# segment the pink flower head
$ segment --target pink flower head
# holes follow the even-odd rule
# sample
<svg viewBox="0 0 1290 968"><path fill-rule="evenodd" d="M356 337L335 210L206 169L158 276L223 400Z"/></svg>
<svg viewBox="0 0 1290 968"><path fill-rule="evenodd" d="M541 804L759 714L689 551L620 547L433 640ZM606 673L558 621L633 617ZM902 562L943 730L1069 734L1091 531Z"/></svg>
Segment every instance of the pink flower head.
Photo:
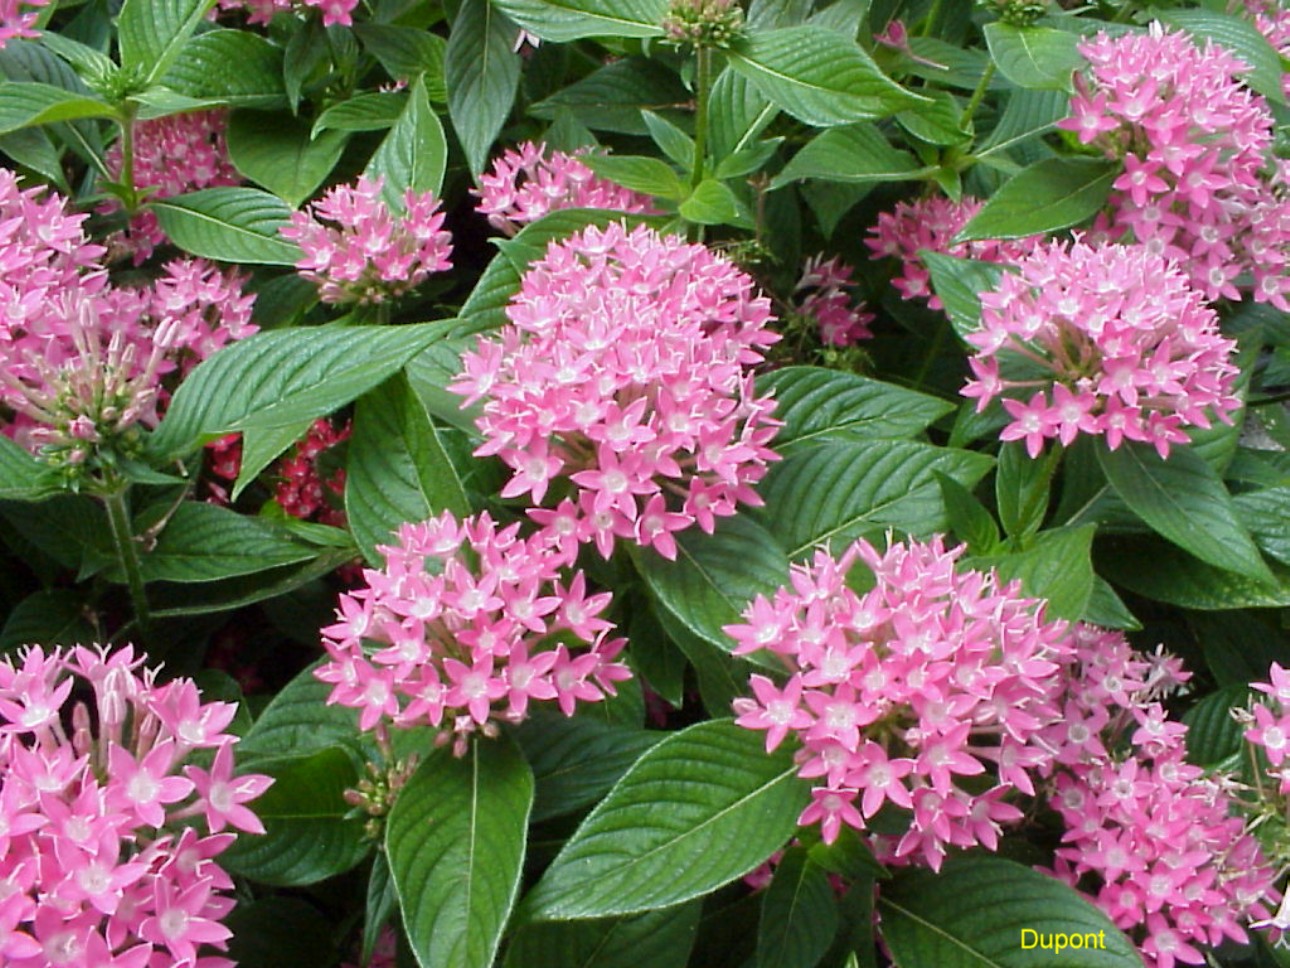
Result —
<svg viewBox="0 0 1290 968"><path fill-rule="evenodd" d="M382 198L382 179L359 178L355 186L335 186L305 211L293 213L290 225L281 228L282 236L299 244L305 256L296 264L304 277L316 283L323 302L376 304L416 289L430 274L451 269L451 234L442 228L444 220L439 201L432 192L418 193L408 188L402 198L402 212L393 212Z"/></svg>
<svg viewBox="0 0 1290 968"><path fill-rule="evenodd" d="M219 0L218 6L221 11L244 10L248 13L247 24L269 24L278 13L298 10L305 12L311 9L321 10L323 27L336 25L349 26L353 25L353 11L359 6L359 0L290 0Z"/></svg>
<svg viewBox="0 0 1290 968"><path fill-rule="evenodd" d="M227 824L252 832L264 829L247 804L270 785L268 776L234 776L233 737L223 731L234 711L227 703L202 704L193 682L179 678L161 687L129 646L114 653L79 646L66 651L29 647L17 665L12 658L0 659L0 961L15 968L72 965L216 964L208 950L223 949L230 932L219 922L233 906L230 877L212 860L237 839L231 834L211 836ZM183 765L193 750L214 750L212 770ZM197 818L206 815L205 835Z"/></svg>
<svg viewBox="0 0 1290 968"><path fill-rule="evenodd" d="M206 188L241 184L241 179L229 158L225 135L227 124L226 113L221 110L207 110L174 115L136 123L134 139L134 179L136 188L154 198L168 198ZM145 209L132 217L127 231L119 241L133 254L136 266L146 260L156 246L167 241L155 214ZM120 176L123 162L121 144L118 140L107 152L108 168ZM109 214L119 208L118 202L110 201L101 210Z"/></svg>
<svg viewBox="0 0 1290 968"><path fill-rule="evenodd" d="M1178 681L1179 665L1135 653L1122 634L1080 625L1074 632L1074 648L1063 660L1066 684L1063 719L1045 728L1045 740L1056 751L1049 801L1067 825L1052 873L1073 886L1089 889L1093 901L1137 943L1149 968L1171 968L1177 962L1200 964L1204 960L1196 946L1217 946L1226 939L1245 941L1245 924L1269 916L1268 904L1276 902L1275 873L1241 815L1230 784L1222 774L1209 774L1185 760L1186 725L1170 720L1158 700Z"/></svg>
<svg viewBox="0 0 1290 968"><path fill-rule="evenodd" d="M908 831L888 846L874 842L886 862L907 863L918 860L938 869L948 847L995 846L999 823L1020 818L1019 810L998 801L1008 791L1034 792L1031 776L1051 765L1051 750L1038 741L1040 731L1059 719L1059 662L1069 651L1066 623L1044 621L1041 602L1019 596L1016 584L1002 586L993 574L954 571L963 548L948 550L939 538L893 544L884 554L860 539L838 559L821 549L811 563L793 567L791 587L779 588L772 601L759 597L744 613L746 624L727 626L739 655L764 649L781 659L789 675L782 689L763 676L752 677L754 697L734 700L737 724L767 732L768 749L791 733L800 741L799 775L816 780L814 799L799 822L820 822L825 841L833 841L843 824L867 831L870 819L886 804L909 815ZM876 585L861 595L847 586L847 572L861 564L872 570Z"/></svg>
<svg viewBox="0 0 1290 968"><path fill-rule="evenodd" d="M1079 434L1103 436L1112 451L1125 439L1150 442L1164 458L1172 445L1188 443L1185 426L1209 427L1211 415L1229 423L1240 403L1233 392L1237 369L1231 361L1236 343L1220 335L1217 316L1179 267L1142 246L1092 245L1049 242L1021 261L1017 273L1005 273L996 291L982 294L981 328L966 338L978 351L969 361L974 377L961 392L978 400L978 411L1006 390L1020 389L1026 400L1005 399L1003 405L1012 419L1000 436L1005 440L1024 440L1032 457L1038 455L1048 438L1068 444Z"/></svg>
<svg viewBox="0 0 1290 968"><path fill-rule="evenodd" d="M533 262L507 312L510 324L463 356L463 371L451 388L471 401L485 400L477 423L486 440L476 453L499 455L513 473L501 496L524 496L539 505L550 491L570 495L555 512L530 512L548 530L550 542L568 548L571 529L577 542L593 542L607 558L618 538L627 538L674 557L674 534L696 520L709 531L714 517L733 514L736 503L757 503L752 489L776 455L768 448L779 424L769 415L774 401L755 395L750 371L778 336L765 327L771 318L767 299L754 295L752 278L704 247L642 227L631 230L618 223L603 229L591 227L564 241L552 243L543 259Z"/></svg>
<svg viewBox="0 0 1290 968"><path fill-rule="evenodd" d="M485 215L493 226L508 235L514 235L523 225L537 220L552 211L570 208L592 208L616 210L631 213L653 213L654 209L649 197L625 188L596 175L578 156L587 154L585 150L572 154L548 149L545 144L525 142L495 158L491 170L480 177L480 189L471 191L481 199L476 210Z"/></svg>
<svg viewBox="0 0 1290 968"><path fill-rule="evenodd" d="M379 724L449 726L463 751L465 737L478 730L493 734L496 720L522 721L532 700L555 700L568 716L578 701L595 702L615 693L613 683L630 675L627 667L614 661L626 641L608 637L613 625L598 617L610 604L609 594L587 595L580 571L565 585L562 575L568 559L537 538L521 539L518 524L500 529L486 513L459 522L447 511L441 517L400 527L396 545L380 547L387 561L383 569L365 569L366 587L341 596L337 623L322 629L329 660L316 671L319 679L334 685L328 701L360 710L360 728L375 729Z"/></svg>
<svg viewBox="0 0 1290 968"><path fill-rule="evenodd" d="M853 289L852 268L842 263L838 256L826 260L822 254L807 259L794 291L798 300L796 308L801 315L816 322L821 342L826 346L844 347L873 337L869 325L875 318L874 314L855 304L848 290Z"/></svg>
<svg viewBox="0 0 1290 968"><path fill-rule="evenodd" d="M1240 81L1250 67L1226 49L1208 40L1202 47L1186 34L1153 23L1146 34L1098 35L1079 47L1091 66L1087 75L1078 78L1070 116L1058 124L1124 165L1107 210L1097 221L1094 234L1110 241L1136 241L1175 261L1207 300L1242 297L1239 275L1248 272L1255 299L1290 311L1290 204L1284 175L1272 161L1275 121L1265 101Z"/></svg>
<svg viewBox="0 0 1290 968"><path fill-rule="evenodd" d="M50 0L0 0L0 49L10 40L17 38L34 38L40 35L33 29L38 19L38 9L46 6Z"/></svg>
<svg viewBox="0 0 1290 968"><path fill-rule="evenodd" d="M341 500L344 494L345 470L343 466L326 467L324 456L349 438L352 427L348 421L336 429L327 418L321 418L313 424L303 440L297 443L291 453L279 462L277 471L279 479L275 489L275 500L288 515L304 520L315 519L324 524L343 527L346 519Z"/></svg>
<svg viewBox="0 0 1290 968"><path fill-rule="evenodd" d="M865 244L879 257L890 256L901 261L900 271L891 283L905 300L924 299L932 309L942 309L942 301L932 292L930 275L919 254L922 249L953 256L997 263L1012 263L1026 255L1040 240L1039 236L1007 241L983 240L952 244L951 240L980 209L983 203L968 197L957 203L941 196L927 196L910 203L900 202L891 213L881 213Z"/></svg>

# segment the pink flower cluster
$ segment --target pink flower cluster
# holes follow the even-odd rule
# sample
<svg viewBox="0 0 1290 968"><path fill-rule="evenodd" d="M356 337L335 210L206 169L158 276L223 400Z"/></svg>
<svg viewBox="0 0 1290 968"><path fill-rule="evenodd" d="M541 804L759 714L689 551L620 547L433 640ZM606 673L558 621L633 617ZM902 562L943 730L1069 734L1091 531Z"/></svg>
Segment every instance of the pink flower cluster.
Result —
<svg viewBox="0 0 1290 968"><path fill-rule="evenodd" d="M614 625L599 616L611 604L609 593L587 596L584 574L578 572L565 584L562 571L569 560L533 538L520 538L518 523L500 529L486 513L459 522L448 511L438 518L399 527L397 544L379 548L386 560L385 568L363 570L366 587L341 595L336 623L321 630L329 659L314 674L333 686L328 702L360 710L360 727L366 731L388 722L400 727L420 725L445 726L444 739L455 737L459 756L472 732L493 733L497 719L516 723L525 718L530 701L555 700L565 715L572 715L578 702L595 702L615 693L614 682L631 677L628 667L614 661L626 640L608 637Z"/></svg>
<svg viewBox="0 0 1290 968"><path fill-rule="evenodd" d="M439 201L432 192L418 193L408 188L402 198L403 212L393 212L382 199L383 180L360 177L355 186L338 185L304 211L293 213L290 224L281 229L282 236L298 243L305 254L296 264L302 275L317 284L322 302L374 304L405 294L419 286L430 274L451 269L451 234L442 228L444 220Z"/></svg>
<svg viewBox="0 0 1290 968"><path fill-rule="evenodd" d="M345 470L341 465L328 471L320 466L320 457L349 438L351 430L349 421L337 430L325 417L313 424L303 440L296 444L291 454L279 463L277 473L281 477L275 488L275 500L289 516L304 520L315 519L322 523L340 527L345 527L346 516L340 501L344 494Z"/></svg>
<svg viewBox="0 0 1290 968"><path fill-rule="evenodd" d="M983 206L980 200L965 197L960 203L941 196L927 196L910 203L900 202L891 213L881 213L865 244L879 257L893 257L901 260L900 272L891 284L906 300L926 299L932 309L944 308L940 298L932 292L929 272L918 254L924 249L957 257L997 263L1012 264L1030 252L1039 240L1038 236L1008 241L982 240L952 244L951 240Z"/></svg>
<svg viewBox="0 0 1290 968"><path fill-rule="evenodd" d="M1283 58L1290 58L1290 9L1276 0L1245 0L1244 9L1260 32L1277 50ZM1290 73L1282 73L1282 90L1286 97L1290 99Z"/></svg>
<svg viewBox="0 0 1290 968"><path fill-rule="evenodd" d="M954 571L964 547L947 550L940 537L894 544L883 554L861 539L838 558L818 550L812 563L793 566L791 587L781 588L771 601L760 595L744 612L745 624L726 627L742 655L765 649L782 660L790 675L781 685L760 674L750 678L755 697L734 700L738 725L767 732L767 750L775 749L791 732L800 740L799 775L817 781L799 824L820 823L826 843L835 839L844 823L864 832L884 804L910 815L908 830L896 839L873 838L881 861L922 862L938 870L950 846L997 848L1001 825L1021 819L1023 812L1008 800L1016 792L1034 795L1032 774L1051 765L1052 751L1038 737L1058 718L1059 664L1068 650L1066 623L1044 621L1041 602L1020 597L1018 584L1001 585L993 573ZM861 595L848 586L847 575L858 563L872 570L875 586Z"/></svg>
<svg viewBox="0 0 1290 968"><path fill-rule="evenodd" d="M1112 241L1135 240L1178 263L1208 300L1241 298L1242 273L1251 273L1254 298L1290 312L1290 210L1283 176L1268 177L1275 123L1265 101L1238 80L1249 66L1225 49L1209 41L1200 49L1186 33L1169 31L1154 22L1147 34L1099 35L1079 47L1091 65L1089 77L1078 77L1071 116L1058 124L1125 165L1115 184L1109 211L1097 220L1094 232Z"/></svg>
<svg viewBox="0 0 1290 968"><path fill-rule="evenodd" d="M1269 774L1279 782L1279 787L1282 794L1290 793L1290 763L1286 762L1290 754L1290 672L1278 664L1272 663L1268 683L1251 683L1251 688L1267 694L1275 702L1275 712L1272 705L1262 702L1255 704L1252 711L1253 722L1244 734L1244 738L1252 744L1262 749L1270 767Z"/></svg>
<svg viewBox="0 0 1290 968"><path fill-rule="evenodd" d="M1183 426L1209 427L1211 414L1228 423L1241 402L1232 394L1237 371L1231 360L1236 344L1220 335L1217 318L1181 268L1143 246L1092 245L1049 242L1021 261L1017 273L1005 273L996 291L982 294L981 328L966 337L978 352L968 360L974 376L962 391L964 396L978 398L978 411L1007 390L1034 391L1027 402L1006 397L1002 403L1012 420L1000 435L1004 440L1024 440L1031 457L1039 455L1047 438L1069 444L1079 433L1103 436L1112 451L1125 439L1151 443L1164 458L1172 445L1189 442Z"/></svg>
<svg viewBox="0 0 1290 968"><path fill-rule="evenodd" d="M352 26L354 10L359 6L359 0L301 0L297 2L290 0L219 0L220 11L244 10L248 12L247 23L252 25L259 24L269 24L278 13L296 10L319 9L322 14L322 23L325 28L335 25Z"/></svg>
<svg viewBox="0 0 1290 968"><path fill-rule="evenodd" d="M514 235L523 225L537 220L554 210L573 208L592 208L616 210L631 213L650 213L654 211L650 198L597 176L578 156L586 152L571 154L549 150L545 144L526 142L495 159L490 171L480 176L480 189L471 191L481 199L476 210L485 215L493 226L508 235Z"/></svg>
<svg viewBox="0 0 1290 968"><path fill-rule="evenodd" d="M241 178L229 159L225 136L227 121L225 111L212 110L179 114L136 123L134 130L134 179L136 188L154 198L167 198L206 188L240 184ZM154 213L146 210L135 213L120 243L133 254L134 264L139 265L149 257L155 247L167 240ZM107 163L110 170L122 175L122 148L119 140L108 150ZM115 211L119 203L109 201L102 209L106 214Z"/></svg>
<svg viewBox="0 0 1290 968"><path fill-rule="evenodd" d="M626 538L672 559L677 552L673 533L697 523L707 532L714 530L716 517L734 514L736 503L760 504L751 486L764 476L778 422L769 416L774 401L755 396L750 368L762 360L761 350L780 338L765 326L771 318L768 300L754 295L751 277L704 247L641 227L631 230L618 223L603 229L592 227L549 247L545 257L531 265L507 311L509 322L495 339L484 339L463 357L463 372L449 389L484 404L477 423L486 440L476 454L498 454L514 473L500 494L506 499L527 495L538 506L551 489L561 497L555 510L530 510L548 539L566 553L591 540L607 558L617 538Z"/></svg>
<svg viewBox="0 0 1290 968"><path fill-rule="evenodd" d="M46 6L50 0L0 0L0 48L3 48L8 41L17 38L33 38L39 35L34 29L38 17L37 9Z"/></svg>
<svg viewBox="0 0 1290 968"><path fill-rule="evenodd" d="M1274 873L1236 809L1238 804L1221 776L1212 776L1186 762L1184 739L1188 726L1170 719L1157 699L1185 676L1176 660L1139 657L1120 634L1085 626L1077 629L1065 671L1067 687L1060 721L1045 729L1045 738L1057 752L1051 801L1067 828L1054 863L1054 875L1075 887L1087 887L1098 907L1136 940L1150 968L1171 968L1175 963L1204 964L1206 959L1197 945L1217 946L1226 938L1245 941L1244 923L1268 914L1266 904L1275 901Z"/></svg>
<svg viewBox="0 0 1290 968"><path fill-rule="evenodd" d="M826 346L845 347L873 337L869 325L875 318L874 314L855 304L849 290L854 288L852 267L844 264L838 256L826 260L822 254L806 259L802 273L794 289L794 295L799 301L796 308L799 313L817 323L821 342Z"/></svg>
<svg viewBox="0 0 1290 968"><path fill-rule="evenodd" d="M210 947L223 948L231 932L219 922L233 906L231 879L214 859L236 840L235 830L262 834L264 827L249 806L272 782L260 775L235 776L232 748L237 739L224 732L236 710L232 703L204 703L191 679L158 684L129 646L115 653L82 647L48 652L33 646L19 663L0 659L0 961L11 968L113 964L119 968L221 968L234 962L202 953ZM215 751L208 768L186 763L197 750Z"/></svg>

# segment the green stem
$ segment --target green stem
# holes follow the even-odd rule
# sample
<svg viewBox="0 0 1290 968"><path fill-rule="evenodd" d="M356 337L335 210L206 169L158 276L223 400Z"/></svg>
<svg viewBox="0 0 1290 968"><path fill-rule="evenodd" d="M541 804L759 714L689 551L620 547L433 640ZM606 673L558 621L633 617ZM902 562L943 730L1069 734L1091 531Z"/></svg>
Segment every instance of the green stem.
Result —
<svg viewBox="0 0 1290 968"><path fill-rule="evenodd" d="M104 497L114 544L126 578L138 628L144 645L151 641L151 615L146 596L145 586L135 537L132 530L127 497L128 487L122 486L113 489Z"/></svg>
<svg viewBox="0 0 1290 968"><path fill-rule="evenodd" d="M981 79L973 93L969 102L960 118L959 127L965 130L967 125L973 118L977 109L980 105L996 72L996 65L992 59L987 64Z"/></svg>
<svg viewBox="0 0 1290 968"><path fill-rule="evenodd" d="M705 177L706 148L708 119L708 104L711 82L711 50L699 46L696 51L696 67L695 90L696 101L695 124L694 155L691 178L691 187L697 187Z"/></svg>
<svg viewBox="0 0 1290 968"><path fill-rule="evenodd" d="M135 124L137 108L134 103L127 101L121 105L122 116L120 120L121 130L122 166L120 180L126 190L123 197L123 201L128 214L133 215L138 207L138 198L135 181Z"/></svg>

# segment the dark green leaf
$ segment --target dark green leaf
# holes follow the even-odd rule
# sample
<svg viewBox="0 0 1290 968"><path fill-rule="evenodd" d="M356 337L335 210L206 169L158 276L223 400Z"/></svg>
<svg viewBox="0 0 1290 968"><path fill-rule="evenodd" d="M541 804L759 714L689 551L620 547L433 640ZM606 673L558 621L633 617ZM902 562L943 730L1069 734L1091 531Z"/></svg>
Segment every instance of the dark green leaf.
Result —
<svg viewBox="0 0 1290 968"><path fill-rule="evenodd" d="M412 85L405 110L371 158L365 173L368 177L381 177L383 181L383 196L390 207L397 212L403 210L405 191L440 193L447 163L448 149L442 125L432 108L423 83L419 80Z"/></svg>
<svg viewBox="0 0 1290 968"><path fill-rule="evenodd" d="M896 116L898 122L907 132L930 144L945 146L960 145L970 138L971 132L965 129L962 119L963 106L950 92L928 89L923 93L931 99L931 103L901 112Z"/></svg>
<svg viewBox="0 0 1290 968"><path fill-rule="evenodd" d="M310 126L305 120L260 112L236 111L231 116L227 132L227 142L230 159L242 175L276 195L293 208L300 207L330 175L345 147L346 135L337 131L327 131L315 139L311 138Z"/></svg>
<svg viewBox="0 0 1290 968"><path fill-rule="evenodd" d="M649 110L642 110L642 116L650 135L671 161L680 166L682 170L689 171L693 168L695 145L693 138L659 114Z"/></svg>
<svg viewBox="0 0 1290 968"><path fill-rule="evenodd" d="M376 57L393 79L410 81L420 77L430 100L445 104L447 97L444 76L446 41L435 33L407 26L379 23L359 23L353 29L366 50Z"/></svg>
<svg viewBox="0 0 1290 968"><path fill-rule="evenodd" d="M934 291L941 300L953 326L960 338L980 328L981 303L980 294L997 288L1005 270L997 264L954 257L924 249L920 254L930 273Z"/></svg>
<svg viewBox="0 0 1290 968"><path fill-rule="evenodd" d="M686 968L694 941L701 907L697 901L629 917L592 921L532 923L522 926L509 946L505 963L506 968L678 968Z"/></svg>
<svg viewBox="0 0 1290 968"><path fill-rule="evenodd" d="M1238 494L1233 499L1233 505L1238 519L1248 529L1259 548L1270 557L1284 564L1290 565L1290 516L1286 513L1290 505L1290 486L1279 486Z"/></svg>
<svg viewBox="0 0 1290 968"><path fill-rule="evenodd" d="M292 265L302 257L299 248L279 235L280 228L288 223L291 209L276 196L255 189L235 187L217 187L188 194L152 200L148 207L156 213L164 231L177 246L191 254L222 261L275 265Z"/></svg>
<svg viewBox="0 0 1290 968"><path fill-rule="evenodd" d="M1046 158L1031 165L1006 182L956 236L954 242L987 239L1011 239L1050 232L1077 225L1092 217L1105 205L1113 183L1121 169L1120 163L1086 158Z"/></svg>
<svg viewBox="0 0 1290 968"><path fill-rule="evenodd" d="M1107 628L1135 631L1142 628L1142 624L1134 615L1106 581L1095 575L1091 594L1082 618L1085 622Z"/></svg>
<svg viewBox="0 0 1290 968"><path fill-rule="evenodd" d="M329 705L326 701L333 687L313 676L316 664L300 672L279 692L262 712L237 748L238 757L244 761L253 758L284 758L318 752L338 746L357 751L361 745L357 711L343 705Z"/></svg>
<svg viewBox="0 0 1290 968"><path fill-rule="evenodd" d="M637 57L628 57L608 63L530 107L528 114L543 120L555 120L561 111L567 111L584 126L595 130L644 135L649 133L642 115L643 110L660 110L683 102L690 96L673 71L655 61Z"/></svg>
<svg viewBox="0 0 1290 968"><path fill-rule="evenodd" d="M333 105L321 113L314 124L311 134L315 136L324 130L361 131L387 130L397 121L404 111L408 99L405 91L362 94L350 99Z"/></svg>
<svg viewBox="0 0 1290 968"><path fill-rule="evenodd" d="M661 23L667 9L666 0L496 0L497 6L521 27L544 40L566 42L587 37L653 37L662 35Z"/></svg>
<svg viewBox="0 0 1290 968"><path fill-rule="evenodd" d="M161 82L176 92L195 98L211 98L232 106L265 109L281 108L287 99L283 76L283 51L259 35L242 30L216 29L192 37L184 46L182 53Z"/></svg>
<svg viewBox="0 0 1290 968"><path fill-rule="evenodd" d="M39 590L18 602L9 612L0 631L0 654L12 651L24 645L42 645L48 648L92 643L99 638L89 619L93 614L81 594L66 589Z"/></svg>
<svg viewBox="0 0 1290 968"><path fill-rule="evenodd" d="M241 968L317 968L335 963L341 955L332 937L334 924L318 908L299 897L269 896L254 900L240 900L234 910L221 920L234 933L229 942L228 955Z"/></svg>
<svg viewBox="0 0 1290 968"><path fill-rule="evenodd" d="M757 968L813 968L828 949L838 927L838 918L833 889L825 870L814 862L802 846L787 851L775 870L770 886L763 895L758 942Z"/></svg>
<svg viewBox="0 0 1290 968"><path fill-rule="evenodd" d="M877 183L906 180L916 180L926 176L929 169L923 166L908 152L894 148L873 124L865 123L832 128L821 133L806 144L771 182L772 189L806 178L817 178L829 181L854 184Z"/></svg>
<svg viewBox="0 0 1290 968"><path fill-rule="evenodd" d="M1183 720L1189 728L1185 738L1188 759L1195 764L1208 768L1215 768L1242 753L1244 728L1231 715L1232 708L1248 708L1251 699L1257 696L1244 682L1226 686L1204 697L1183 715Z"/></svg>
<svg viewBox="0 0 1290 968"><path fill-rule="evenodd" d="M492 145L510 113L518 88L520 73L520 58L512 49L516 33L515 27L487 0L464 0L453 23L445 56L445 76L450 117L466 155L471 172L478 173L486 166Z"/></svg>
<svg viewBox="0 0 1290 968"><path fill-rule="evenodd" d="M1179 551L1167 542L1139 539L1132 542L1108 542L1096 557L1097 571L1111 581L1147 598L1192 609L1217 610L1290 606L1290 569L1277 563L1271 567L1274 582L1259 581L1206 563Z"/></svg>
<svg viewBox="0 0 1290 968"><path fill-rule="evenodd" d="M46 465L37 460L18 444L6 436L0 434L0 501L37 501L54 495L62 491L57 475Z"/></svg>
<svg viewBox="0 0 1290 968"><path fill-rule="evenodd" d="M709 107L709 130L712 154L717 158L723 160L751 146L775 118L780 110L747 77L732 68L727 68L719 74L711 89Z"/></svg>
<svg viewBox="0 0 1290 968"><path fill-rule="evenodd" d="M1039 459L1031 459L1020 442L1007 442L1000 447L995 491L1000 520L1007 536L1023 542L1040 529L1047 515L1049 505L1051 481L1059 459L1059 451L1053 449Z"/></svg>
<svg viewBox="0 0 1290 968"><path fill-rule="evenodd" d="M998 545L1000 537L995 519L969 489L943 474L937 473L936 477L941 490L950 528L956 538L965 543L974 554L990 554Z"/></svg>
<svg viewBox="0 0 1290 968"><path fill-rule="evenodd" d="M725 720L704 722L671 736L643 756L580 826L526 900L525 909L534 920L563 920L610 916L660 908L700 896L748 872L785 844L795 828L797 816L809 798L807 785L798 780L790 751L785 748L766 756L762 736Z"/></svg>
<svg viewBox="0 0 1290 968"><path fill-rule="evenodd" d="M386 825L386 845L408 939L423 968L490 968L518 890L526 843L526 827L533 796L533 777L521 754L508 739L477 740L465 758L454 758L446 746L428 756L400 793Z"/></svg>
<svg viewBox="0 0 1290 968"><path fill-rule="evenodd" d="M1090 556L1096 525L1089 524L1076 528L1057 529L1038 534L1024 551L975 557L971 561L972 567L983 570L993 567L1004 582L1020 579L1024 596L1048 600L1046 615L1071 621L1083 619L1092 595L1095 578Z"/></svg>
<svg viewBox="0 0 1290 968"><path fill-rule="evenodd" d="M1071 32L1040 26L1015 26L1002 22L985 24L984 32L990 52L1001 73L1020 88L1071 91L1072 73L1087 63L1078 50L1079 36Z"/></svg>

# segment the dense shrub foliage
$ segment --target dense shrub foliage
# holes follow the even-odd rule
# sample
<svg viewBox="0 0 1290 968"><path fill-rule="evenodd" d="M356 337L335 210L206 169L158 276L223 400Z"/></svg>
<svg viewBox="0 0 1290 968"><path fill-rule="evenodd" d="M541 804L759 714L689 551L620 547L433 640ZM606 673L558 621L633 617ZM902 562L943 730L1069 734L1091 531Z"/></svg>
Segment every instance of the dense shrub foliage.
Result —
<svg viewBox="0 0 1290 968"><path fill-rule="evenodd" d="M1276 0L145 0L43 0L0 5L0 962L13 966L557 968L963 968L979 966L1290 966L1290 530L1290 13Z"/></svg>

